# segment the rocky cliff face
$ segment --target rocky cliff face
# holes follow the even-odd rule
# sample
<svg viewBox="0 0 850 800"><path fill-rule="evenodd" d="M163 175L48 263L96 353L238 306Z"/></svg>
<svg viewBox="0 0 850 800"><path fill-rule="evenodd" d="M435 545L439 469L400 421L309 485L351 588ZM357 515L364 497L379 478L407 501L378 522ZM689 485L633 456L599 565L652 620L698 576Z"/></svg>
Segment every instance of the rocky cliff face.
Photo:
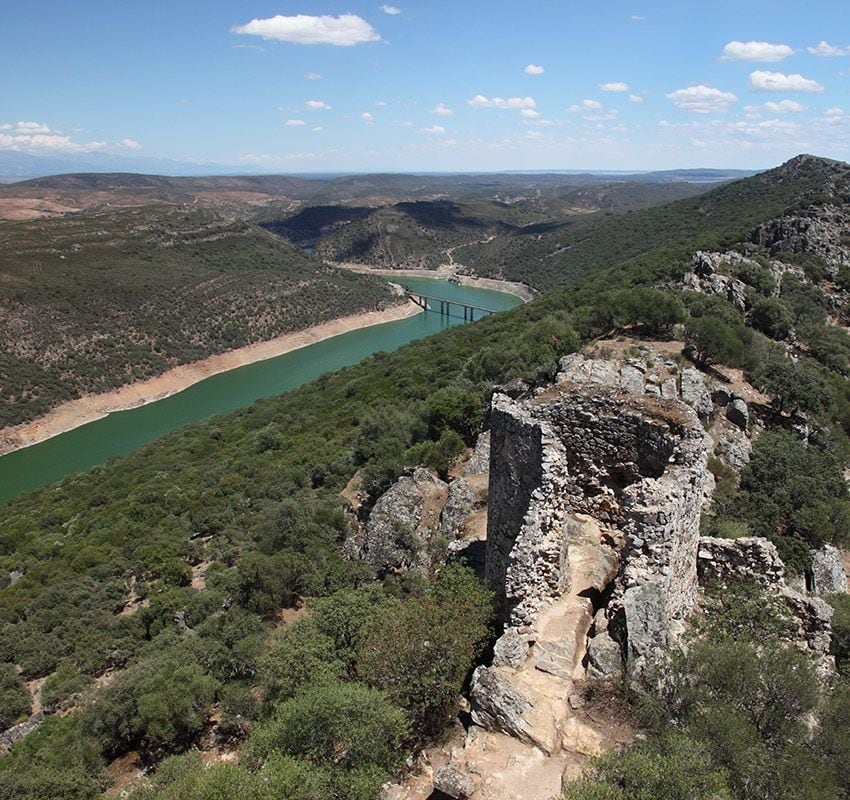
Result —
<svg viewBox="0 0 850 800"><path fill-rule="evenodd" d="M845 207L835 205L811 206L804 211L789 214L759 226L749 237L749 241L766 249L771 257L783 252L814 255L822 258L830 275L834 277L842 265L850 264L850 243L847 238L847 232L850 225L850 215Z"/></svg>
<svg viewBox="0 0 850 800"><path fill-rule="evenodd" d="M754 580L785 603L789 639L810 650L828 675L831 608L817 596L788 584L776 548L763 538L711 539L699 536L701 514L715 487L707 462L713 454L737 470L748 460L752 437L761 431L760 408L769 402L732 370L726 384L680 362L681 343L598 342L596 354L574 354L562 360L555 384L535 390L517 381L493 395L490 418L485 572L497 598L503 633L495 643L492 660L475 669L468 694L472 723L465 740L434 779L445 794L477 800L500 800L506 796L547 799L559 793L562 779L576 777L586 757L630 742L635 732L616 720L585 708L585 693L591 681L624 678L645 683L682 632L704 586ZM480 510L457 522L468 507L470 486L479 502L488 442L486 435L468 464L477 474L454 478L441 514L447 530L459 535ZM843 585L840 552L816 553L815 590L825 593ZM449 553L461 552L469 543L461 537L449 546Z"/></svg>
<svg viewBox="0 0 850 800"><path fill-rule="evenodd" d="M595 519L612 541L622 542L620 569L607 615L619 623L618 635L635 668L652 659L652 651L665 648L694 604L697 588L696 557L701 509L714 485L707 466L710 443L693 408L680 400L676 378L648 394L645 373L632 363L618 368L610 362L574 356L564 359L559 385L534 397L516 401L500 394L494 398L491 420L492 456L487 551L487 577L495 588L503 619L510 628L521 628L532 623L538 610L569 588L570 521L577 513ZM699 405L701 392L692 393Z"/></svg>

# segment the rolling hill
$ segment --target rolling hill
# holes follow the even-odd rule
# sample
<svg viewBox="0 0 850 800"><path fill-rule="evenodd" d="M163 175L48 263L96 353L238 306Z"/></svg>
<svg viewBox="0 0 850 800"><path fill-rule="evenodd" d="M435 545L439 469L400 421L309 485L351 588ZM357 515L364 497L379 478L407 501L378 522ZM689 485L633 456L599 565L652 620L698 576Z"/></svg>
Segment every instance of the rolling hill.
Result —
<svg viewBox="0 0 850 800"><path fill-rule="evenodd" d="M377 309L395 301L384 282L331 269L254 225L223 219L212 212L166 205L153 205L52 219L0 223L0 427L36 418L61 402L160 374L171 367L356 312Z"/></svg>

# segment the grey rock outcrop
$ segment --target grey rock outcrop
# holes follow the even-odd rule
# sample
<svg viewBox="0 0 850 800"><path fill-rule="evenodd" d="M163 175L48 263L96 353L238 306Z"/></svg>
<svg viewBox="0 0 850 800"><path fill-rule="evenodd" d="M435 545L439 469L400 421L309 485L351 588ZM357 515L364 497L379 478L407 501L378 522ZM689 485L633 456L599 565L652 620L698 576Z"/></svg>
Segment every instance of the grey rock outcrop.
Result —
<svg viewBox="0 0 850 800"><path fill-rule="evenodd" d="M748 240L767 249L771 257L783 252L802 253L819 256L823 261L829 273L834 276L842 264L850 264L850 251L846 246L844 236L850 224L850 215L841 207L825 205L817 206L773 220L758 227L751 234Z"/></svg>
<svg viewBox="0 0 850 800"><path fill-rule="evenodd" d="M499 637L494 646L493 666L508 666L516 668L520 666L528 653L529 645L527 638L523 636L514 628L508 628L503 635Z"/></svg>
<svg viewBox="0 0 850 800"><path fill-rule="evenodd" d="M632 365L628 364L620 370L620 384L625 391L631 394L643 394L645 390L645 381L644 370L641 370Z"/></svg>
<svg viewBox="0 0 850 800"><path fill-rule="evenodd" d="M620 679L623 674L623 665L622 648L606 631L602 631L589 640L587 652L588 661L587 668L587 676L592 679Z"/></svg>
<svg viewBox="0 0 850 800"><path fill-rule="evenodd" d="M462 477L458 477L449 485L447 498L441 514L439 530L439 534L450 539L458 538L462 532L462 525L467 516L473 511L476 501L475 495L467 481Z"/></svg>
<svg viewBox="0 0 850 800"><path fill-rule="evenodd" d="M722 422L718 425L717 442L715 446L715 455L736 472L740 472L750 459L753 445L745 430L728 422Z"/></svg>
<svg viewBox="0 0 850 800"><path fill-rule="evenodd" d="M682 370L681 379L681 399L693 408L702 421L708 419L712 414L714 408L711 395L708 389L704 375L697 369L689 367Z"/></svg>
<svg viewBox="0 0 850 800"><path fill-rule="evenodd" d="M511 682L497 669L480 666L475 671L472 678L470 699L473 705L472 717L476 724L489 730L498 730L520 740L531 744L535 743L524 715L532 708L532 704L518 692Z"/></svg>
<svg viewBox="0 0 850 800"><path fill-rule="evenodd" d="M434 789L455 800L464 800L472 795L475 790L475 784L471 777L460 770L452 764L447 764L437 769L434 775Z"/></svg>
<svg viewBox="0 0 850 800"><path fill-rule="evenodd" d="M848 589L848 580L841 551L830 545L825 545L813 552L812 563L813 591L818 595L823 596L833 593L846 593Z"/></svg>
<svg viewBox="0 0 850 800"><path fill-rule="evenodd" d="M734 395L726 407L725 415L728 420L743 430L746 430L749 424L749 409L746 401L742 398Z"/></svg>
<svg viewBox="0 0 850 800"><path fill-rule="evenodd" d="M448 494L448 486L431 471L423 468L417 468L411 476L403 476L379 498L369 516L359 555L379 571L427 566L429 559L428 549L439 528L440 512Z"/></svg>
<svg viewBox="0 0 850 800"><path fill-rule="evenodd" d="M780 591L788 606L797 625L797 630L792 633L792 640L806 644L809 650L820 657L823 672L829 673L834 667L833 659L829 655L832 637L831 621L834 613L833 608L823 600L817 597L803 595L789 587L782 587Z"/></svg>
<svg viewBox="0 0 850 800"><path fill-rule="evenodd" d="M21 741L40 727L44 721L45 717L42 712L37 712L24 721L8 729L0 734L0 756L5 755L11 750L14 745Z"/></svg>

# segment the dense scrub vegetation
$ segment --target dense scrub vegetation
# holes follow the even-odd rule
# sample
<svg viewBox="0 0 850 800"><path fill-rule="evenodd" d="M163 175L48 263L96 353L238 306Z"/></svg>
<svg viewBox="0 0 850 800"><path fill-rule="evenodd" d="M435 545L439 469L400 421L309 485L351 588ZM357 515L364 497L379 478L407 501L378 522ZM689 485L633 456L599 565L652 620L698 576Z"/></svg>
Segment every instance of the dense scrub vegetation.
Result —
<svg viewBox="0 0 850 800"><path fill-rule="evenodd" d="M780 601L765 596L758 586L745 584L717 591L707 602L707 611L686 649L673 653L663 670L664 678L655 694L632 697L638 719L651 733L651 737L622 755L612 754L597 759L587 778L566 788L564 800L720 800L789 800L803 798L842 798L850 796L845 760L850 754L850 683L842 676L831 685L823 685L807 655L778 637L790 626ZM813 730L810 722L816 715L821 723Z"/></svg>
<svg viewBox="0 0 850 800"><path fill-rule="evenodd" d="M627 265L632 261L649 266L674 263L689 258L696 249L721 250L739 243L756 226L798 204L804 206L823 196L824 169L822 160L801 158L800 163L795 162L741 181L737 181L693 198L616 215L610 213L581 225L581 219L571 218L551 225L529 226L508 236L457 249L455 260L470 267L478 274L524 282L540 290L576 283L580 279L616 265Z"/></svg>
<svg viewBox="0 0 850 800"><path fill-rule="evenodd" d="M108 465L15 500L0 510L0 620L0 650L8 664L0 676L0 718L16 722L30 711L24 682L47 677L41 696L48 710L76 709L66 716L55 715L0 762L0 799L95 798L109 782L105 764L131 752L156 769L138 798L371 798L414 748L443 735L455 712L458 691L490 636L490 597L470 572L453 566L429 575L389 575L378 581L366 565L341 558L346 525L338 494L359 468L373 500L408 466L425 462L443 471L480 430L492 386L516 376L546 380L558 358L590 340L626 330L661 337L684 331L691 356L710 368L741 367L777 400L768 412L777 431L762 436L739 487L727 479L708 525L728 535L751 531L773 537L793 567L805 569L802 545L844 541L849 498L840 471L848 450L850 399L842 365L814 352L794 362L747 315L720 298L669 290L682 265L656 256L593 276L571 291L556 290L523 307L376 356L277 398L185 428ZM803 655L768 643L785 622L762 596L744 591L716 599L688 652L672 658L664 692L639 701L640 716L654 735L622 757L604 757L588 780L568 790L570 799L846 797L848 689L842 683L821 692ZM194 746L214 735L226 746L242 741L240 763L205 767ZM839 664L846 669L850 609L838 598L834 647ZM789 431L792 411L807 410L812 434L805 446ZM824 722L814 735L801 721L816 711ZM765 277L755 272L747 282L757 292Z"/></svg>
<svg viewBox="0 0 850 800"><path fill-rule="evenodd" d="M328 268L251 224L227 222L207 211L158 206L0 225L0 427L32 419L63 401L157 375L174 366L356 312L378 308L393 302L385 283Z"/></svg>
<svg viewBox="0 0 850 800"><path fill-rule="evenodd" d="M434 268L454 262L451 252L458 247L514 234L530 234L567 224L580 225L593 218L594 213L602 210L623 212L700 194L707 190L706 184L624 182L609 184L585 178L589 185L571 189L575 180L563 175L565 186L545 188L545 181L532 188L517 187L517 194L497 193L498 181L477 191L471 187L454 199L406 201L372 208L347 204L309 206L281 218L271 208L259 216L260 225L298 244L315 245L317 254L331 261L360 263L387 268Z"/></svg>

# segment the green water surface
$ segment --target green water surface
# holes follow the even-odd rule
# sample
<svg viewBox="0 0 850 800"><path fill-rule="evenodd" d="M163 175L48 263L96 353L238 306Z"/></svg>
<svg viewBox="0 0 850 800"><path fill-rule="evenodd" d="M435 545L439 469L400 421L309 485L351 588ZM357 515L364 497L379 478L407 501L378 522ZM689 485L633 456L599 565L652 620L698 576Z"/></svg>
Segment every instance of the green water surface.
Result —
<svg viewBox="0 0 850 800"><path fill-rule="evenodd" d="M130 410L113 413L104 418L0 458L0 504L19 494L103 463L111 457L125 455L147 442L189 423L245 406L260 398L276 395L315 379L323 374L357 362L379 351L391 351L409 342L464 322L462 309L452 309L459 317L446 318L432 312L343 334L280 356L234 369L208 378L171 397ZM402 281L410 290L499 310L509 309L523 302L518 297L501 292L460 286L429 278L406 278Z"/></svg>

